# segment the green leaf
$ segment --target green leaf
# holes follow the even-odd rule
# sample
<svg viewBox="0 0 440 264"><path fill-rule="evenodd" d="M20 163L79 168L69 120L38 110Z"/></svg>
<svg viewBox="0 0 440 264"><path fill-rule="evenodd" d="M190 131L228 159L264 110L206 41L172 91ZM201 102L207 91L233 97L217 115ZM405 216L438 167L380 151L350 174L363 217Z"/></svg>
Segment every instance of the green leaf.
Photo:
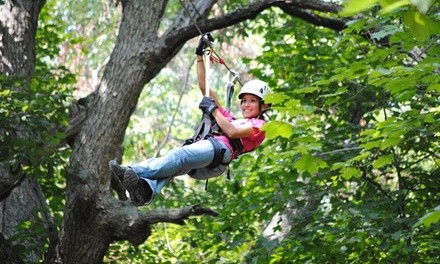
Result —
<svg viewBox="0 0 440 264"><path fill-rule="evenodd" d="M385 86L385 88L391 92L393 94L399 94L400 92L409 88L414 88L416 84L416 80L413 79L415 78L409 77L405 78L396 78L388 82Z"/></svg>
<svg viewBox="0 0 440 264"><path fill-rule="evenodd" d="M328 164L324 161L321 159L317 157L315 157L315 161L317 164L319 168L327 168L328 166Z"/></svg>
<svg viewBox="0 0 440 264"><path fill-rule="evenodd" d="M375 140L373 141L369 141L364 144L361 144L361 148L362 147L368 150L371 149L379 147L381 145L381 141L379 140Z"/></svg>
<svg viewBox="0 0 440 264"><path fill-rule="evenodd" d="M426 115L422 115L423 119L423 122L430 123L435 123L437 121L433 116L432 114L424 114Z"/></svg>
<svg viewBox="0 0 440 264"><path fill-rule="evenodd" d="M440 84L438 83L431 85L426 89L429 91L433 91L440 92Z"/></svg>
<svg viewBox="0 0 440 264"><path fill-rule="evenodd" d="M400 1L395 1L391 2L387 1L381 1L381 4L382 8L380 12L381 15L385 14L394 11L394 10L406 5L410 5L411 3L410 4L409 0L398 0Z"/></svg>
<svg viewBox="0 0 440 264"><path fill-rule="evenodd" d="M358 169L354 167L345 167L347 168L343 168L341 173L342 177L346 180L350 180L352 178L359 178L361 175L361 171Z"/></svg>
<svg viewBox="0 0 440 264"><path fill-rule="evenodd" d="M345 163L343 162L336 162L332 164L331 169L332 170L338 170L344 167L345 165Z"/></svg>
<svg viewBox="0 0 440 264"><path fill-rule="evenodd" d="M265 103L270 103L277 104L281 103L285 101L290 98L286 94L282 93L269 93L265 98Z"/></svg>
<svg viewBox="0 0 440 264"><path fill-rule="evenodd" d="M381 145L380 149L383 150L387 149L388 148L393 146L397 146L402 140L401 138L395 138L392 137L384 139Z"/></svg>
<svg viewBox="0 0 440 264"><path fill-rule="evenodd" d="M299 171L301 172L306 171L309 166L312 162L312 159L310 155L303 155L299 160L295 162L294 167L295 168Z"/></svg>
<svg viewBox="0 0 440 264"><path fill-rule="evenodd" d="M293 133L293 126L287 123L279 121L271 121L267 123L261 128L261 129L266 132L266 138L271 139L273 139L279 136L286 138L290 138L290 137Z"/></svg>
<svg viewBox="0 0 440 264"><path fill-rule="evenodd" d="M374 39L379 40L387 36L395 34L397 32L401 32L402 30L402 29L395 25L385 25L385 26L381 28L381 30L372 34L371 37Z"/></svg>
<svg viewBox="0 0 440 264"><path fill-rule="evenodd" d="M370 152L366 151L365 151L354 157L353 157L352 161L354 162L357 161L361 161L367 159L371 154Z"/></svg>
<svg viewBox="0 0 440 264"><path fill-rule="evenodd" d="M296 169L301 172L307 171L311 174L313 174L317 172L319 168L323 168L327 167L327 164L318 158L310 155L303 155L299 160L295 162L294 167Z"/></svg>
<svg viewBox="0 0 440 264"><path fill-rule="evenodd" d="M373 163L373 168L377 169L389 164L391 164L393 160L393 156L391 155L387 155L385 156L381 156L376 160Z"/></svg>
<svg viewBox="0 0 440 264"><path fill-rule="evenodd" d="M365 24L366 26L367 20L366 18L361 18L363 19L357 19L351 20L346 23L346 25L352 29L357 33L361 32L362 29L363 31ZM335 48L335 47L336 46L332 47Z"/></svg>
<svg viewBox="0 0 440 264"><path fill-rule="evenodd" d="M305 93L303 94L312 93L316 91L319 91L320 89L319 87L315 87L311 86L313 87L308 87L299 89L295 89L294 93L300 94Z"/></svg>
<svg viewBox="0 0 440 264"><path fill-rule="evenodd" d="M413 227L413 228L418 226L422 224L428 227L432 224L436 223L440 221L440 206L436 206L438 207L434 208L434 211L428 213L423 216Z"/></svg>
<svg viewBox="0 0 440 264"><path fill-rule="evenodd" d="M5 97L9 96L9 95L11 91L9 90L2 90L4 91L0 91L0 97Z"/></svg>
<svg viewBox="0 0 440 264"><path fill-rule="evenodd" d="M347 5L340 13L340 15L345 16L351 16L364 11L370 8L375 5L378 1L379 0L351 0Z"/></svg>
<svg viewBox="0 0 440 264"><path fill-rule="evenodd" d="M297 99L294 99L287 101L285 104L286 107L291 108L299 108L297 107L301 106L301 101Z"/></svg>
<svg viewBox="0 0 440 264"><path fill-rule="evenodd" d="M421 13L417 11L411 10L406 13L403 18L404 18L404 22L406 26L407 26L410 33L419 41L423 41L427 39L430 35L430 31L431 25L435 24L426 17L426 16Z"/></svg>

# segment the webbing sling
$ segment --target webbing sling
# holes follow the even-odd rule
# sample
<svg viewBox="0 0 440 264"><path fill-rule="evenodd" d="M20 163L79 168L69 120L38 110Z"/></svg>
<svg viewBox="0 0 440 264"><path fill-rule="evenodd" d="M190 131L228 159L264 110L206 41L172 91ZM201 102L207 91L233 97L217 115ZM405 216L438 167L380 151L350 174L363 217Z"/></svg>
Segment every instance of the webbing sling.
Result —
<svg viewBox="0 0 440 264"><path fill-rule="evenodd" d="M212 169L222 163L224 152L223 148L217 140L212 137L213 134L222 134L220 128L217 124L215 120L212 119L210 115L203 113L202 118L200 124L196 127L195 132L192 138L186 140L184 145L191 144L200 140L206 139L210 139L210 141L214 147L214 158L210 165L207 166ZM232 96L234 92L234 85L237 80L238 75L234 71L231 75L231 80L227 83L226 106L228 111L230 111L230 104ZM229 139L234 152L238 155L242 154L243 147L240 139Z"/></svg>
<svg viewBox="0 0 440 264"><path fill-rule="evenodd" d="M221 162L223 158L224 152L221 147L216 144L216 140L212 138L213 131L219 131L219 128L215 120L213 120L209 114L203 113L202 118L200 125L196 128L194 136L186 141L184 145L191 144L200 140L206 139L210 139L211 144L214 146L214 159L208 167L211 168L218 166ZM210 72L210 62L212 47L209 46L209 41L206 40L208 45L208 47L203 50L203 61L205 68L205 96L210 97L210 84L209 80Z"/></svg>
<svg viewBox="0 0 440 264"><path fill-rule="evenodd" d="M213 137L212 136L207 138L210 141L214 148L214 154L213 161L206 167L210 168L214 168L222 164L226 165L229 163L223 163L223 158L225 153L225 149L222 146L220 142Z"/></svg>
<svg viewBox="0 0 440 264"><path fill-rule="evenodd" d="M199 140L205 139L209 135L212 133L212 127L215 123L215 121L211 119L211 117L205 113L203 113L200 125L195 129L195 133L192 138L187 140L184 145L191 144ZM210 96L210 84L209 80L210 74L210 60L212 47L209 46L209 41L204 38L201 40L206 41L207 47L203 51L203 60L205 71L205 96L208 97Z"/></svg>
<svg viewBox="0 0 440 264"><path fill-rule="evenodd" d="M212 134L213 127L217 127L217 126L212 120L210 116L204 113L203 114L200 124L195 128L195 132L192 138L187 139L184 144L184 145L188 145L193 143L197 141L205 139Z"/></svg>
<svg viewBox="0 0 440 264"><path fill-rule="evenodd" d="M184 145L189 145L200 140L209 140L212 145L213 145L214 149L214 156L212 162L206 167L210 168L214 168L223 163L223 158L225 151L220 144L212 135L212 131L213 127L218 127L216 123L210 118L210 116L204 113L202 117L202 121L200 125L195 129L195 133L193 137L185 141ZM192 169L188 174L191 175L196 171Z"/></svg>

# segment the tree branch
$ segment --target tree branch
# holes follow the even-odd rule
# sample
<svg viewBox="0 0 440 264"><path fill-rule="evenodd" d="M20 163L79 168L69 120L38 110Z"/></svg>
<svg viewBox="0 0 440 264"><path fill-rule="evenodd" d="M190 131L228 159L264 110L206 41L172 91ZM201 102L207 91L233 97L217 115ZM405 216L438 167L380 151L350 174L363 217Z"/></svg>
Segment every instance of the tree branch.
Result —
<svg viewBox="0 0 440 264"><path fill-rule="evenodd" d="M284 3L280 3L276 5L286 13L294 17L296 17L317 26L322 26L336 31L340 31L345 28L346 22L343 20L320 16L309 11L308 7L307 10L302 9L301 5L296 6L291 4ZM340 9L339 6L334 5L329 7L326 11L325 8L318 8L312 9L315 11L329 12L333 13L338 11Z"/></svg>
<svg viewBox="0 0 440 264"><path fill-rule="evenodd" d="M257 1L249 5L245 8L239 9L223 16L216 17L212 19L205 19L198 21L198 25L204 32L222 28L250 19L254 19L259 14L266 9L273 7L278 7L291 16L297 17L315 25L323 26L338 31L344 27L346 21L316 15L310 12L313 11L328 13L336 13L343 8L339 5L333 4L322 1L302 1L296 0L292 1L286 0L282 1L268 0L263 1Z"/></svg>
<svg viewBox="0 0 440 264"><path fill-rule="evenodd" d="M151 225L162 222L167 222L181 225L185 224L185 220L192 216L201 216L201 215L216 216L219 214L215 211L208 208L204 208L199 205L194 205L182 208L147 211L140 211L128 202L121 202L114 199L110 200L103 200L104 203L103 208L113 208L110 210L106 210L101 218L103 223L109 223L112 227L111 240L115 241L122 240L128 240L134 245L138 245L144 242L151 234Z"/></svg>
<svg viewBox="0 0 440 264"><path fill-rule="evenodd" d="M153 224L161 222L168 222L183 225L185 220L192 216L208 215L211 216L218 216L217 212L209 208L204 208L199 205L195 205L187 207L177 209L161 210L157 210L146 213L143 218L150 224Z"/></svg>
<svg viewBox="0 0 440 264"><path fill-rule="evenodd" d="M297 17L315 25L326 27L338 31L344 27L345 21L313 14L312 11L335 14L342 8L341 6L323 1L317 1L283 0L285 1L273 0L265 0L261 1L256 1L244 7L227 14L209 19L204 17L209 10L207 8L217 1L208 1L196 4L197 9L186 7L191 14L188 14L184 9L174 21L173 26L171 26L163 36L166 40L167 44L163 51L158 49L162 55L168 53L164 50L168 50L170 46L175 47L181 46L183 42L188 40L200 34L198 28L203 32L213 31L237 24L246 20L254 19L263 11L272 7L278 7L291 16ZM191 17L196 19L197 26L191 21Z"/></svg>

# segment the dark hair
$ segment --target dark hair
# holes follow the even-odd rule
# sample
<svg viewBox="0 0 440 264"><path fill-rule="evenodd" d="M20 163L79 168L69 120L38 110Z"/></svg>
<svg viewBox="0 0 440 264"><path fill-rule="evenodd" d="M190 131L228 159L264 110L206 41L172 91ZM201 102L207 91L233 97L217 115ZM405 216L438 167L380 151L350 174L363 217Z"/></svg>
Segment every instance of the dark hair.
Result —
<svg viewBox="0 0 440 264"><path fill-rule="evenodd" d="M268 104L268 108L266 110L262 110L262 106L266 103L263 102L265 101L260 98L259 97L260 101L260 110L261 112L259 116L259 120L260 119L267 121L266 120L264 116L265 114L268 120L270 118L267 113L270 110L271 104Z"/></svg>

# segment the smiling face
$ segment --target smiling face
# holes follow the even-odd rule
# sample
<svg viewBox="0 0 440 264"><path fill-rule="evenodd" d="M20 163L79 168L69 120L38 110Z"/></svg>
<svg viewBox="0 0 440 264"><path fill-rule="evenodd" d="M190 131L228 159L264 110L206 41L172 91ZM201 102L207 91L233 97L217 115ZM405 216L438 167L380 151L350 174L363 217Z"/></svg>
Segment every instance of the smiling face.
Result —
<svg viewBox="0 0 440 264"><path fill-rule="evenodd" d="M252 94L244 94L242 98L240 103L242 112L244 118L256 118L260 115L262 110L264 109L262 104L260 98Z"/></svg>

